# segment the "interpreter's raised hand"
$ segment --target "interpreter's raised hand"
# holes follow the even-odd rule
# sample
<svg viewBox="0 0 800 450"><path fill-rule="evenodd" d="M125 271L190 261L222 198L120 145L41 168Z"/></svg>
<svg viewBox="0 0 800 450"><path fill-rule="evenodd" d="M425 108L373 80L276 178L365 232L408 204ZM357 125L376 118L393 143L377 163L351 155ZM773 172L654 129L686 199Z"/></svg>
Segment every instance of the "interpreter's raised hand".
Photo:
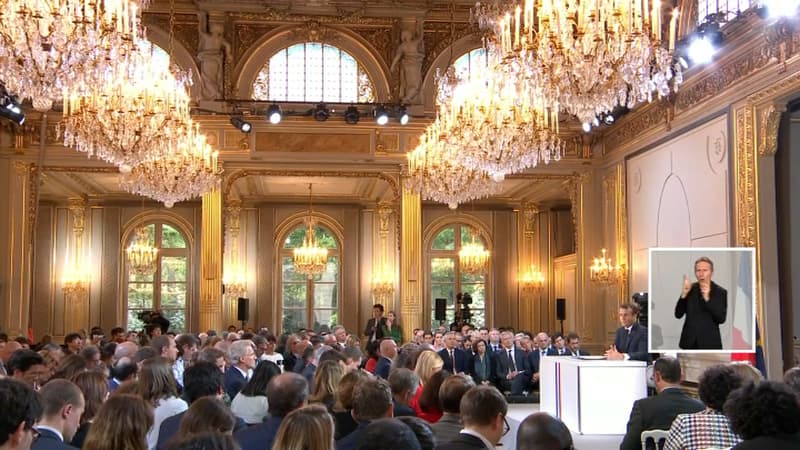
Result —
<svg viewBox="0 0 800 450"><path fill-rule="evenodd" d="M691 288L691 283L689 280L688 276L684 274L683 281L681 296L681 298L685 298L688 294Z"/></svg>
<svg viewBox="0 0 800 450"><path fill-rule="evenodd" d="M705 301L709 301L710 299L710 283L706 282L704 283L700 283L700 290L702 297Z"/></svg>

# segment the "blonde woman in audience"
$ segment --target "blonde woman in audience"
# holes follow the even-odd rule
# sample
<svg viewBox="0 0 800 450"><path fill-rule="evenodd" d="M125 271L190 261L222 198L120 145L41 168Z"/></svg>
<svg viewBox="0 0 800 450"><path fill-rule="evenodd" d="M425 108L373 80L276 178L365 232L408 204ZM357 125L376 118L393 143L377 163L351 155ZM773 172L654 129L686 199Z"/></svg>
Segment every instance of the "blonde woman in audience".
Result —
<svg viewBox="0 0 800 450"><path fill-rule="evenodd" d="M271 450L334 450L334 423L332 417L322 405L310 405L291 412L282 421Z"/></svg>
<svg viewBox="0 0 800 450"><path fill-rule="evenodd" d="M355 335L353 334L349 334L346 340L346 347L360 347L361 345L359 338Z"/></svg>
<svg viewBox="0 0 800 450"><path fill-rule="evenodd" d="M329 360L323 362L316 370L313 382L311 393L308 399L309 403L320 403L324 405L329 412L333 412L333 408L335 401L337 387L345 373L342 365L337 361Z"/></svg>
<svg viewBox="0 0 800 450"><path fill-rule="evenodd" d="M92 423L99 410L108 397L108 383L106 378L101 371L90 371L79 373L73 380L83 394L85 406L80 421L81 423L70 444L75 447L82 448Z"/></svg>
<svg viewBox="0 0 800 450"><path fill-rule="evenodd" d="M106 401L96 415L82 448L84 450L147 450L146 434L153 424L153 415L152 408L139 396L117 393Z"/></svg>
<svg viewBox="0 0 800 450"><path fill-rule="evenodd" d="M154 416L153 425L147 434L148 449L155 449L158 441L159 428L164 420L169 417L188 410L188 406L186 402L178 397L177 386L169 361L161 356L145 361L138 378L137 387L138 394L154 407Z"/></svg>
<svg viewBox="0 0 800 450"><path fill-rule="evenodd" d="M420 380L419 386L416 393L408 404L414 409L418 416L423 410L420 401L423 391L425 385L429 383L433 375L441 371L443 367L444 363L441 357L435 351L425 350L419 354L415 368L415 372L418 376ZM434 412L434 415L429 418L438 417L431 422L437 421L439 416L441 418L441 413Z"/></svg>
<svg viewBox="0 0 800 450"><path fill-rule="evenodd" d="M763 374L759 370L746 362L738 361L729 363L729 364L733 369L745 382L748 381L755 383L759 383L759 382L764 380Z"/></svg>

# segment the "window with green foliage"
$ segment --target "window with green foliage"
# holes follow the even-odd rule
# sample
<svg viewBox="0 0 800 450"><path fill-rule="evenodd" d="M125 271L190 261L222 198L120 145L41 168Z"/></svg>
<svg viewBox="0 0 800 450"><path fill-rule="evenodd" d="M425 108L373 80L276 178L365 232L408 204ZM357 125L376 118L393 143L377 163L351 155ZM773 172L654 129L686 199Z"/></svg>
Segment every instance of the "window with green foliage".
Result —
<svg viewBox="0 0 800 450"><path fill-rule="evenodd" d="M441 323L435 319L435 299L440 298L446 299L446 319L443 324L447 326L455 320L456 305L455 300L457 293L470 293L474 302L469 306L472 317L469 323L476 327L485 325L486 303L486 274L472 275L461 271L459 266L458 253L462 246L471 242L470 227L464 224L450 224L439 230L432 240L429 248L430 286L430 316L432 328L438 327ZM475 238L481 240L479 236Z"/></svg>
<svg viewBox="0 0 800 450"><path fill-rule="evenodd" d="M186 331L187 303L189 281L190 253L185 236L175 227L167 223L151 223L146 226L150 239L150 244L159 248L156 269L151 275L137 275L126 265L126 283L125 298L127 325L128 330L142 330L145 325L138 317L141 312L160 309L165 317L170 320L170 329L179 332ZM136 237L133 232L125 247L126 249Z"/></svg>
<svg viewBox="0 0 800 450"><path fill-rule="evenodd" d="M340 247L334 235L326 227L316 226L315 231L319 245L328 249L328 258L326 267L324 272L309 279L304 275L295 271L293 260L293 249L302 246L305 235L306 227L304 223L293 229L286 237L281 252L281 268L282 328L283 332L293 332L301 328L319 330L323 327L330 329L338 323L338 314L340 279Z"/></svg>

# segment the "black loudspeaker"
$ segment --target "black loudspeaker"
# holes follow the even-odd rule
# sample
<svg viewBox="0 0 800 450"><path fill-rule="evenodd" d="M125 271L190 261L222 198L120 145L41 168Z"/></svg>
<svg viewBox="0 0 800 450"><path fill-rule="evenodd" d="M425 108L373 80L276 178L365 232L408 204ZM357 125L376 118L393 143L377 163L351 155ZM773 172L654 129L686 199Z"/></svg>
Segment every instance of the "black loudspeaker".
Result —
<svg viewBox="0 0 800 450"><path fill-rule="evenodd" d="M438 321L446 321L446 306L447 298L435 298L435 314L434 318Z"/></svg>
<svg viewBox="0 0 800 450"><path fill-rule="evenodd" d="M556 306L557 320L566 320L566 300L563 298L557 298L556 301Z"/></svg>
<svg viewBox="0 0 800 450"><path fill-rule="evenodd" d="M247 298L239 297L237 307L237 320L243 322L247 322L249 315L249 299Z"/></svg>

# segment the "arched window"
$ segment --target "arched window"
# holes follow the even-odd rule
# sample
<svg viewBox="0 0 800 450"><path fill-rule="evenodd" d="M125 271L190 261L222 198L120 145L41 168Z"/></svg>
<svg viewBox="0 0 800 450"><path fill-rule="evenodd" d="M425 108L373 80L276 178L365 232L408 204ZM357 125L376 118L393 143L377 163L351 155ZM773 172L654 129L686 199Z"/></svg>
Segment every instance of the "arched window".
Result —
<svg viewBox="0 0 800 450"><path fill-rule="evenodd" d="M141 312L161 309L164 316L170 320L170 329L180 332L186 331L187 304L190 268L190 250L185 236L174 226L168 223L156 222L145 225L150 237L150 244L159 248L155 272L147 275L138 275L126 265L125 307L127 320L127 328L133 330L141 330L145 324L137 317ZM136 233L132 233L125 245L125 249L137 238Z"/></svg>
<svg viewBox="0 0 800 450"><path fill-rule="evenodd" d="M756 5L756 0L698 0L697 4L698 8L697 13L698 25L709 21L713 18L717 22L723 25L739 16L743 12Z"/></svg>
<svg viewBox="0 0 800 450"><path fill-rule="evenodd" d="M482 67L486 65L486 53L485 49L481 47L482 48L477 48L465 53L456 59L452 66L455 68L455 73L460 80L468 80L472 74L476 72L476 68Z"/></svg>
<svg viewBox="0 0 800 450"><path fill-rule="evenodd" d="M308 42L296 44L281 50L272 56L259 72L253 86L253 96L255 100L346 103L371 103L375 101L373 84L366 72L353 56L337 47L327 44Z"/></svg>
<svg viewBox="0 0 800 450"><path fill-rule="evenodd" d="M477 327L485 325L486 303L486 274L469 274L460 270L458 254L462 246L471 242L472 236L469 225L459 224L449 224L436 233L431 241L429 252L430 284L430 301L431 305L430 316L432 329L439 326L440 322L435 320L435 299L440 298L447 299L446 319L444 325L448 326L455 320L455 298L458 292L468 293L472 296L473 302L470 308L472 315L471 324ZM480 237L476 237L482 242L486 246Z"/></svg>
<svg viewBox="0 0 800 450"><path fill-rule="evenodd" d="M306 228L305 224L301 224L288 233L280 253L281 263L281 288L282 328L283 332L293 332L301 328L319 330L323 326L331 328L338 323L338 302L340 287L340 247L333 233L325 227L317 225L315 230L319 245L328 249L328 257L326 269L323 273L310 279L305 275L296 272L293 262L293 248L302 246Z"/></svg>

